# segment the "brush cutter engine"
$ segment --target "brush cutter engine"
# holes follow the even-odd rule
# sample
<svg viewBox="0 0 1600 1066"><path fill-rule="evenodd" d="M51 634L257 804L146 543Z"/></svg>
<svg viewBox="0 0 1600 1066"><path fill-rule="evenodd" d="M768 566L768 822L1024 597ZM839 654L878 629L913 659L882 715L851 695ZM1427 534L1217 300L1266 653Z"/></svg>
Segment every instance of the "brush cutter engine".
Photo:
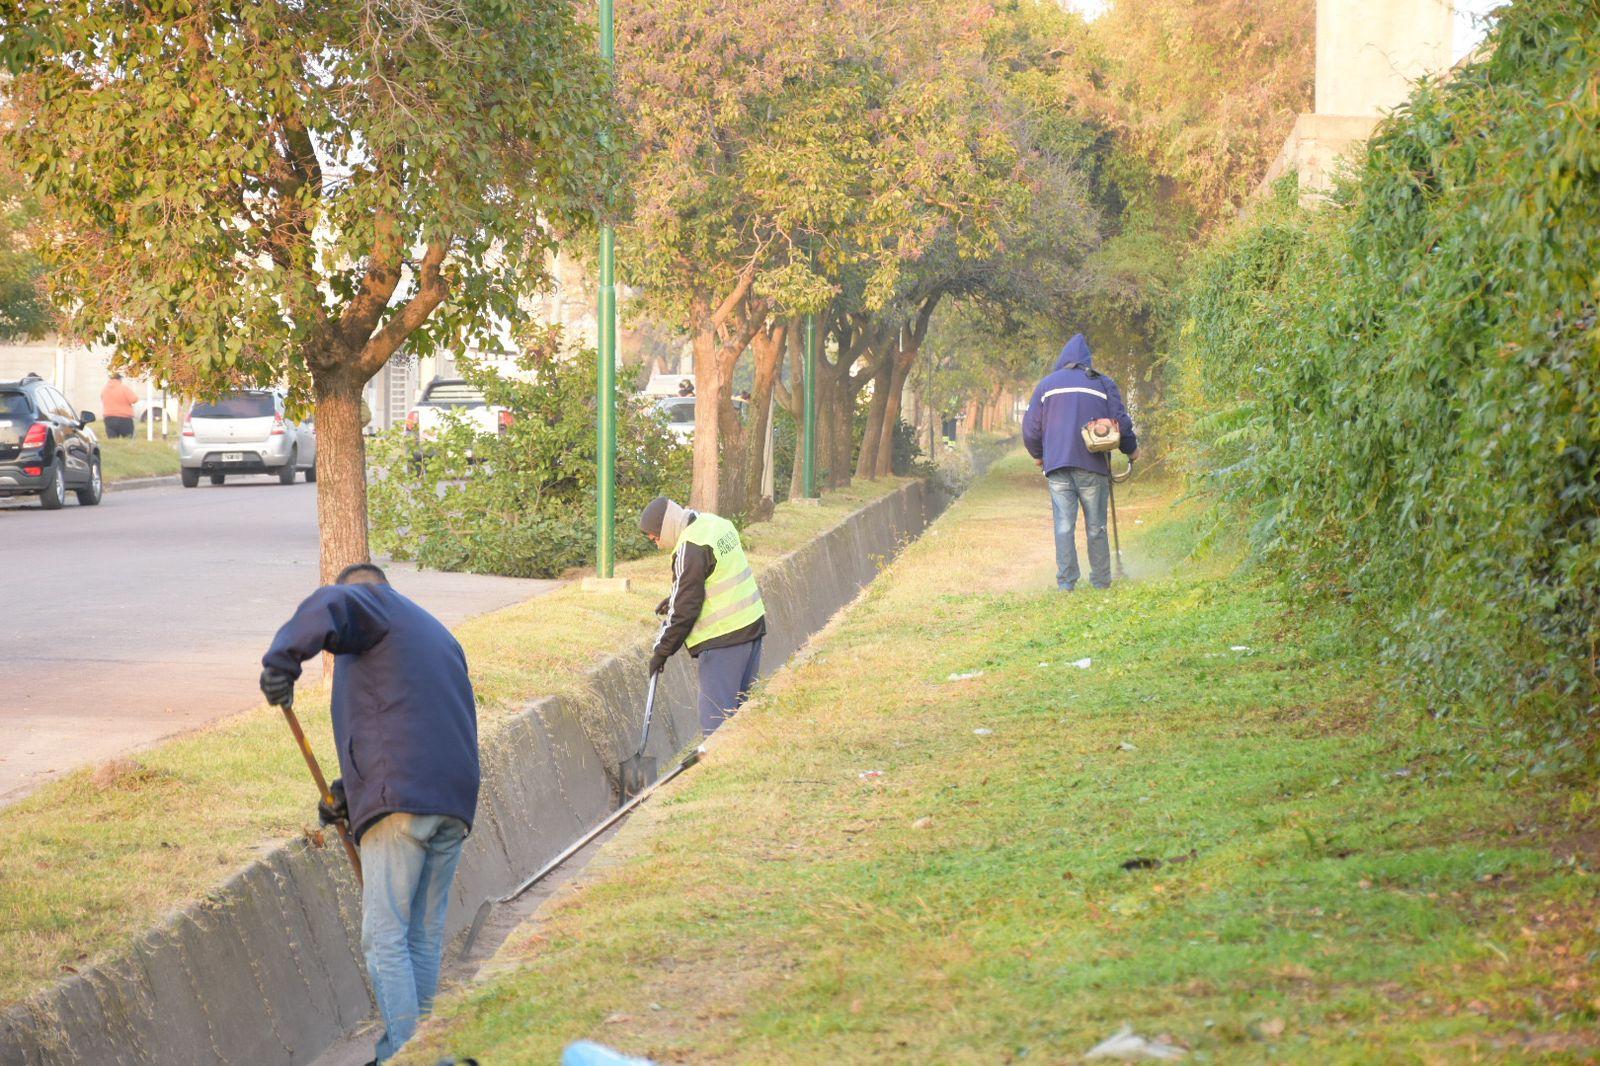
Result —
<svg viewBox="0 0 1600 1066"><path fill-rule="evenodd" d="M1120 446L1120 429L1116 420L1108 418L1094 419L1082 427L1081 433L1086 449L1092 453L1106 453L1114 450Z"/></svg>

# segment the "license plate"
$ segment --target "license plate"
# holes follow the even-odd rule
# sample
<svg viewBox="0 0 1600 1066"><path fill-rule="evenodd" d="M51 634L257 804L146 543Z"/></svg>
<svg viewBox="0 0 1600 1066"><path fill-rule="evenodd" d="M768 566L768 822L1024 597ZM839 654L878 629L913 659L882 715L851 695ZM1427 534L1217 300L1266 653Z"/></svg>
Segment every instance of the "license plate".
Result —
<svg viewBox="0 0 1600 1066"><path fill-rule="evenodd" d="M222 462L242 462L244 459L244 454L241 452L223 452L220 457Z"/></svg>

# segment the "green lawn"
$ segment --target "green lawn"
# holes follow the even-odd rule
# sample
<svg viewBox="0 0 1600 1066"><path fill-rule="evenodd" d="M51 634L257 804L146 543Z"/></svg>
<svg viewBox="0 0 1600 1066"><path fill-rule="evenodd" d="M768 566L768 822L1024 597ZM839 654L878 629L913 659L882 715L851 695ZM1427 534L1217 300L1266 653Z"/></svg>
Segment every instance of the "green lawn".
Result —
<svg viewBox="0 0 1600 1066"><path fill-rule="evenodd" d="M1013 456L982 481L857 604L714 740L709 760L645 807L582 880L506 943L490 981L451 996L403 1062L431 1064L448 1052L498 1064L555 1062L564 1043L584 1036L668 1062L1070 1062L1125 1024L1191 1049L1191 1060L1225 1062L1593 1061L1600 1052L1596 865L1600 860L1595 781L1529 781L1467 766L1453 737L1383 690L1383 674L1350 633L1360 620L1291 620L1270 591L1222 558L1187 559L1194 525L1151 487L1120 492L1124 546L1139 579L1104 593L1053 593L1046 498L1030 462Z"/></svg>
<svg viewBox="0 0 1600 1066"><path fill-rule="evenodd" d="M265 707L156 747L97 774L88 769L67 775L5 809L0 845L0 1006L133 940L173 907L200 896L268 845L315 827L315 794L279 712ZM537 599L468 621L455 629L471 664L484 740L492 743L494 726L534 696L582 689L587 668L657 628L653 607L670 586L667 557L655 556L617 566L635 585L628 594L587 594L573 584ZM864 482L825 496L821 506L780 506L772 519L746 530L752 563L760 570L862 506L902 486L903 481ZM297 695L296 709L326 768L333 765L326 691L311 689Z"/></svg>
<svg viewBox="0 0 1600 1066"><path fill-rule="evenodd" d="M147 440L141 435L133 439L101 439L102 475L106 483L135 478L176 475L179 471L176 438Z"/></svg>

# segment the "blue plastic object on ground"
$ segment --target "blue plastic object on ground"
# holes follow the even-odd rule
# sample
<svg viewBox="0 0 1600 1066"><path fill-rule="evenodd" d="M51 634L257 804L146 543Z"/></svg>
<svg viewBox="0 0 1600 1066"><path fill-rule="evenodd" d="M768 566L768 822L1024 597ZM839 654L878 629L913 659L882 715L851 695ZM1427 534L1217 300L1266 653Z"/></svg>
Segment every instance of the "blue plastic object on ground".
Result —
<svg viewBox="0 0 1600 1066"><path fill-rule="evenodd" d="M561 1066L655 1066L651 1060L628 1056L593 1042L585 1040L576 1042L566 1047L562 1055Z"/></svg>

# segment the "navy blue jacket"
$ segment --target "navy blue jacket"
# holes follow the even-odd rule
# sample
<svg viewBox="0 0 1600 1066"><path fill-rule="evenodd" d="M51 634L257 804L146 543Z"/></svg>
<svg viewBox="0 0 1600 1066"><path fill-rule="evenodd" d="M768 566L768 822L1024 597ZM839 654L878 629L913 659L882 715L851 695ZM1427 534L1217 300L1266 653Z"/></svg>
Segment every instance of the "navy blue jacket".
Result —
<svg viewBox="0 0 1600 1066"><path fill-rule="evenodd" d="M323 586L306 599L277 634L261 662L298 679L302 662L326 650L336 655L332 701L332 723L350 814L350 824L357 840L381 816L395 812L456 817L472 826L480 781L475 702L464 652L449 631L431 614L387 585Z"/></svg>
<svg viewBox="0 0 1600 1066"><path fill-rule="evenodd" d="M1085 337L1078 333L1066 344L1051 373L1037 384L1023 422L1023 443L1030 456L1042 461L1045 474L1068 467L1110 475L1108 453L1091 453L1083 443L1081 429L1090 422L1102 418L1116 418L1120 428L1120 451L1131 456L1138 447L1133 425L1115 382L1092 369L1092 356Z"/></svg>

